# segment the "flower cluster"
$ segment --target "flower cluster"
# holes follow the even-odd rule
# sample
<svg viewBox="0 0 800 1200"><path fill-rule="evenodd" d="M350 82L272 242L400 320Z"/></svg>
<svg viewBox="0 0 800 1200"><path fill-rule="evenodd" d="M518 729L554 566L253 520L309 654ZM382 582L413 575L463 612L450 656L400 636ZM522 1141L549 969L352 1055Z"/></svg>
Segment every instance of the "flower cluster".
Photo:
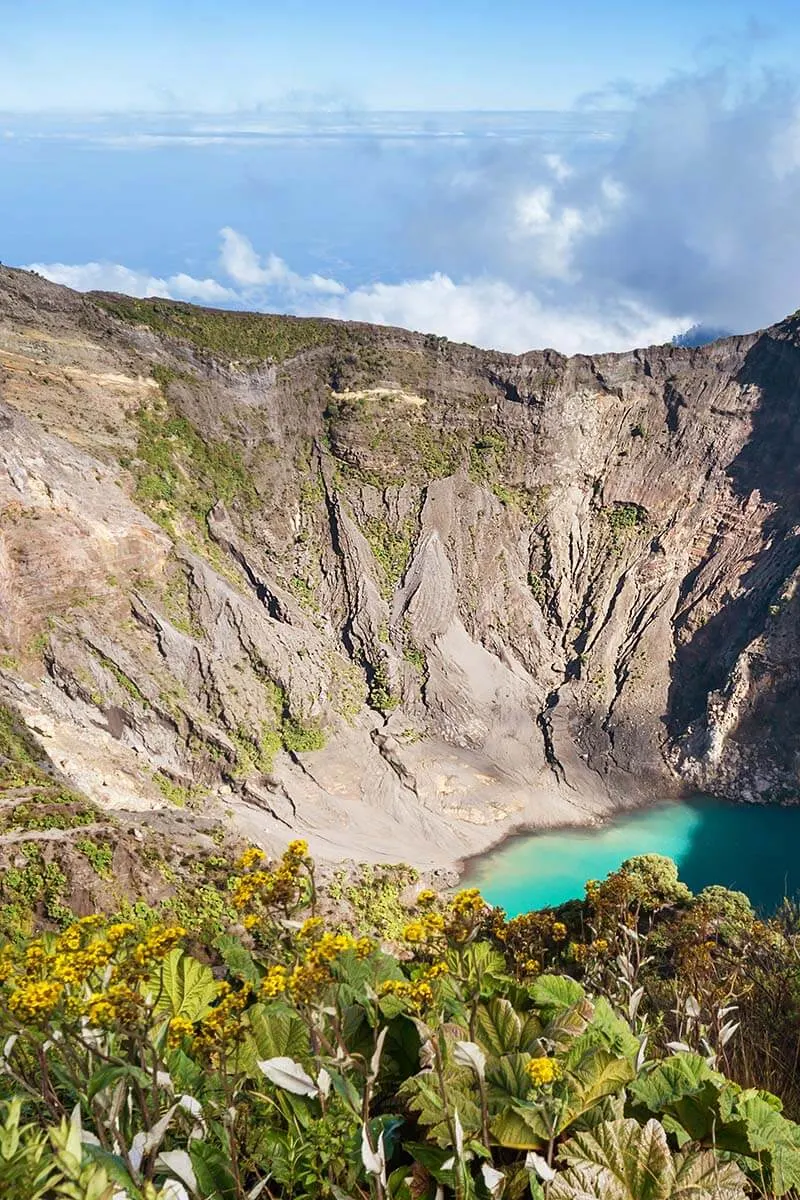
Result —
<svg viewBox="0 0 800 1200"><path fill-rule="evenodd" d="M261 983L260 992L262 999L273 999L286 994L299 1003L312 1003L333 979L332 967L344 953L352 952L360 960L368 957L376 947L373 941L366 937L356 938L350 934L325 931L321 918L311 917L304 922L297 934L297 945L300 949L302 957L291 969L283 964L276 964L269 967Z"/></svg>
<svg viewBox="0 0 800 1200"><path fill-rule="evenodd" d="M433 1004L435 997L433 983L447 975L449 971L447 964L441 960L426 966L414 980L396 979L384 981L379 987L379 997L394 996L405 1001L410 1011L417 1012Z"/></svg>
<svg viewBox="0 0 800 1200"><path fill-rule="evenodd" d="M427 945L440 942L445 930L445 917L439 912L425 912L422 916L408 923L405 927L402 934L403 940L413 945Z"/></svg>
<svg viewBox="0 0 800 1200"><path fill-rule="evenodd" d="M57 1007L62 997L63 988L61 984L49 980L24 984L13 992L9 1000L9 1008L13 1015L21 1020L29 1020L33 1022L49 1017Z"/></svg>
<svg viewBox="0 0 800 1200"><path fill-rule="evenodd" d="M504 948L509 964L520 979L541 973L543 966L550 966L566 952L569 933L567 925L548 910L532 912L507 920L502 910L494 909L488 919L488 926L493 936ZM572 955L572 944L567 952Z"/></svg>
<svg viewBox="0 0 800 1200"><path fill-rule="evenodd" d="M228 982L224 981L218 984L215 1004L200 1021L198 1029L194 1037L193 1046L199 1051L210 1052L215 1058L224 1047L240 1038L244 1031L242 1020L242 1014L252 998L252 986L245 981L240 988L234 989ZM187 1036L185 1029L181 1036Z"/></svg>
<svg viewBox="0 0 800 1200"><path fill-rule="evenodd" d="M232 888L232 904L241 914L246 929L255 931L273 908L281 909L284 915L304 907L312 894L311 869L307 843L299 838L289 843L279 863L271 870L263 866L266 856L259 848L253 846L241 856L237 865L244 873L234 880Z"/></svg>
<svg viewBox="0 0 800 1200"><path fill-rule="evenodd" d="M558 1079L561 1074L560 1064L554 1059L550 1057L538 1057L530 1060L525 1069L534 1087L541 1087L549 1085Z"/></svg>
<svg viewBox="0 0 800 1200"><path fill-rule="evenodd" d="M178 943L186 932L181 926L154 925L144 932L131 922L105 923L100 916L92 916L75 921L57 937L35 938L21 952L7 945L0 954L0 1002L17 1021L36 1024L53 1020L58 1013L63 1020L73 1021L83 1017L95 1028L108 1028L116 1023L129 1024L138 1022L146 1011L141 988L149 973Z"/></svg>

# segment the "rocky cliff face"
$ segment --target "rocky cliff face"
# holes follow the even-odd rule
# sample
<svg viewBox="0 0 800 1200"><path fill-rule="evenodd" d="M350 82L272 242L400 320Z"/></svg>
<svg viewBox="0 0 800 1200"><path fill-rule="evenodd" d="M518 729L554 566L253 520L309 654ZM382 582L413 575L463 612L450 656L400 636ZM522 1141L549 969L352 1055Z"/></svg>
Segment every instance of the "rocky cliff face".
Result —
<svg viewBox="0 0 800 1200"><path fill-rule="evenodd" d="M56 771L97 804L127 811L180 807L232 818L245 834L275 846L301 832L318 855L442 864L486 846L514 826L590 820L615 808L695 788L746 800L794 800L798 793L800 635L796 586L800 561L800 319L699 349L658 347L626 354L566 359L551 351L505 356L393 329L214 312L158 301L78 295L28 274L0 268L0 699L22 716Z"/></svg>

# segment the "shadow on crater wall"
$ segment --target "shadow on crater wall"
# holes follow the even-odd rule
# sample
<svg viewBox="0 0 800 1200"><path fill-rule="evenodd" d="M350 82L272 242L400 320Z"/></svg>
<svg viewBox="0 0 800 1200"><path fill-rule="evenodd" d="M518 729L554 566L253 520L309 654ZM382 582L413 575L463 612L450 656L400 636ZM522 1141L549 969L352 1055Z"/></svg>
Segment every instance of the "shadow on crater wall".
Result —
<svg viewBox="0 0 800 1200"><path fill-rule="evenodd" d="M768 623L770 606L774 604L784 580L800 565L800 538L795 531L800 521L800 350L790 341L782 341L765 332L751 347L736 378L740 386L755 385L761 390L761 400L754 413L751 437L726 470L734 493L745 503L756 489L763 500L779 506L764 526L765 547L754 564L741 580L743 592L726 603L682 645L677 645L669 696L667 725L672 739L681 736L689 724L705 716L708 693L722 688L740 652ZM722 533L713 541L705 560L685 578L678 609L687 601L706 564L717 554ZM790 728L800 735L800 694L783 696L792 707ZM688 619L685 613L675 622L678 638Z"/></svg>

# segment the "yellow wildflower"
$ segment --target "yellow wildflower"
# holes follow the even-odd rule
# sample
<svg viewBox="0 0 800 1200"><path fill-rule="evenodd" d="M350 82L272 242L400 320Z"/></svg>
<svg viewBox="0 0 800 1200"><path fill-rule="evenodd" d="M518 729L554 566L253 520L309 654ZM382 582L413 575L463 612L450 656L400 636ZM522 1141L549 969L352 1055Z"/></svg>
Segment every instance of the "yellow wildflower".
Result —
<svg viewBox="0 0 800 1200"><path fill-rule="evenodd" d="M552 936L554 940L561 941L565 939L567 935L567 928L564 923L557 921L553 923L552 930Z"/></svg>
<svg viewBox="0 0 800 1200"><path fill-rule="evenodd" d="M113 1004L101 993L92 993L87 1004L86 1013L89 1021L93 1026L102 1027L110 1025L116 1020L116 1012Z"/></svg>
<svg viewBox="0 0 800 1200"><path fill-rule="evenodd" d="M522 963L522 970L524 974L534 975L539 973L541 966L540 962L534 958L529 958Z"/></svg>
<svg viewBox="0 0 800 1200"><path fill-rule="evenodd" d="M128 922L121 922L110 925L105 932L105 936L107 940L112 946L116 948L122 940L136 932L136 926Z"/></svg>
<svg viewBox="0 0 800 1200"><path fill-rule="evenodd" d="M281 965L271 966L261 983L261 994L264 998L271 999L283 994L287 988L288 982L288 972L286 967Z"/></svg>
<svg viewBox="0 0 800 1200"><path fill-rule="evenodd" d="M56 942L55 947L57 953L67 953L80 949L82 942L82 927L78 924L73 924L60 935Z"/></svg>
<svg viewBox="0 0 800 1200"><path fill-rule="evenodd" d="M304 940L316 937L321 930L323 925L322 918L315 916L311 916L303 922L298 932L298 937Z"/></svg>
<svg viewBox="0 0 800 1200"><path fill-rule="evenodd" d="M137 965L144 966L164 959L169 952L187 932L184 927L178 925L174 926L155 926L148 932L144 941L135 947L133 957Z"/></svg>
<svg viewBox="0 0 800 1200"><path fill-rule="evenodd" d="M15 956L14 951L11 945L7 944L0 952L0 983L5 982L13 972L15 961Z"/></svg>
<svg viewBox="0 0 800 1200"><path fill-rule="evenodd" d="M437 961L429 966L426 970L426 978L431 979L441 978L449 973L449 968L446 962L442 961Z"/></svg>
<svg viewBox="0 0 800 1200"><path fill-rule="evenodd" d="M375 947L374 942L370 938L365 936L358 939L354 947L357 958L361 960L367 958L371 954Z"/></svg>
<svg viewBox="0 0 800 1200"><path fill-rule="evenodd" d="M237 868L243 870L248 870L253 867L256 863L264 861L266 857L264 851L257 847L253 846L247 849L241 856L236 864Z"/></svg>
<svg viewBox="0 0 800 1200"><path fill-rule="evenodd" d="M597 938L593 944L593 949L599 953L605 953L608 949L608 941L604 938Z"/></svg>
<svg viewBox="0 0 800 1200"><path fill-rule="evenodd" d="M36 1020L41 1017L49 1016L58 1005L61 998L63 989L61 984L53 981L36 982L26 983L12 993L9 1000L9 1007L12 1013L20 1019Z"/></svg>
<svg viewBox="0 0 800 1200"><path fill-rule="evenodd" d="M183 1015L178 1015L171 1018L169 1024L167 1038L167 1045L169 1049L174 1049L180 1046L183 1040L193 1034L194 1030L193 1023Z"/></svg>
<svg viewBox="0 0 800 1200"><path fill-rule="evenodd" d="M539 1057L531 1060L526 1067L526 1072L535 1087L541 1087L552 1083L560 1077L561 1069L557 1061L549 1057Z"/></svg>
<svg viewBox="0 0 800 1200"><path fill-rule="evenodd" d="M413 944L423 942L426 938L426 932L425 927L421 921L411 921L404 929L402 933L403 940Z"/></svg>
<svg viewBox="0 0 800 1200"><path fill-rule="evenodd" d="M38 974L46 963L47 956L42 943L38 940L30 943L25 952L24 965L26 975Z"/></svg>
<svg viewBox="0 0 800 1200"><path fill-rule="evenodd" d="M259 917L255 914L250 914L244 916L242 923L246 930L251 930L259 924Z"/></svg>
<svg viewBox="0 0 800 1200"><path fill-rule="evenodd" d="M297 859L302 859L308 856L308 844L306 840L302 839L295 839L290 842L287 847L285 853L285 857Z"/></svg>
<svg viewBox="0 0 800 1200"><path fill-rule="evenodd" d="M473 888L459 891L454 897L451 903L451 906L455 914L462 916L478 915L485 907L485 903L478 889Z"/></svg>
<svg viewBox="0 0 800 1200"><path fill-rule="evenodd" d="M290 991L294 1001L309 1003L316 999L320 992L330 980L330 975L327 969L322 963L308 961L295 967L292 972L288 982Z"/></svg>
<svg viewBox="0 0 800 1200"><path fill-rule="evenodd" d="M432 889L424 889L416 896L416 904L420 907L428 907L436 901L437 895Z"/></svg>

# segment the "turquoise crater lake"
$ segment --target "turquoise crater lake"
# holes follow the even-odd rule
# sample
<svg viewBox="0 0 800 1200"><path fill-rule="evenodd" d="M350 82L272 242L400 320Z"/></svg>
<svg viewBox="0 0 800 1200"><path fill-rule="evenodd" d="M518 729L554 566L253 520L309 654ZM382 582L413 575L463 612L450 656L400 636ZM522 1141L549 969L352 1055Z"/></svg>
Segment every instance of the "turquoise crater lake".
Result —
<svg viewBox="0 0 800 1200"><path fill-rule="evenodd" d="M719 884L746 892L761 913L772 913L784 897L800 893L800 807L737 804L701 797L683 802L671 802L619 815L605 825L515 836L469 865L461 885L479 887L489 903L503 907L510 916L583 896L585 881L603 878L631 856L654 852L668 856L677 862L681 879L695 892L710 884Z"/></svg>

